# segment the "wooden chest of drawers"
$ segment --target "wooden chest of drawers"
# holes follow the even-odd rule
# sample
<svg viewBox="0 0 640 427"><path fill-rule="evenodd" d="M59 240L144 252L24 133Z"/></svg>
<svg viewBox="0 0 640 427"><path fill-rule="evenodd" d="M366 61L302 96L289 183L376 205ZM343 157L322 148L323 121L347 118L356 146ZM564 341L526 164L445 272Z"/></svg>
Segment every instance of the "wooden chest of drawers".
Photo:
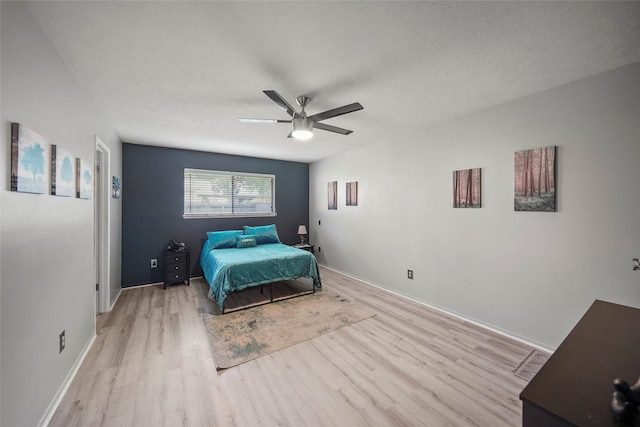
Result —
<svg viewBox="0 0 640 427"><path fill-rule="evenodd" d="M188 248L180 252L165 251L164 256L164 279L163 288L165 289L170 285L179 283L182 284L190 285L190 252Z"/></svg>
<svg viewBox="0 0 640 427"><path fill-rule="evenodd" d="M583 426L612 427L622 426L640 427L640 417L636 416L632 422L626 424L615 418L611 408L614 378L620 378L632 384L637 380L640 368L640 309L598 300L596 300L577 324L540 370L520 394L523 405L523 427Z"/></svg>

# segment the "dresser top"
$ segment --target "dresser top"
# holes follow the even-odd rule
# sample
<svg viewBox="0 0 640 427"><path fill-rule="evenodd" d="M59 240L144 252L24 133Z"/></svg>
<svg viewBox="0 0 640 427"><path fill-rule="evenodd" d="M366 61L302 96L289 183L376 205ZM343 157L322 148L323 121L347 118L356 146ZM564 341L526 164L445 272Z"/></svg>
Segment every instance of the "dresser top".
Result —
<svg viewBox="0 0 640 427"><path fill-rule="evenodd" d="M545 410L568 422L578 426L625 426L615 418L610 407L613 389L612 383L615 378L622 378L632 385L637 381L640 374L640 309L633 308L612 303L596 300L535 377L530 382L522 392L520 398ZM631 426L640 426L639 416Z"/></svg>

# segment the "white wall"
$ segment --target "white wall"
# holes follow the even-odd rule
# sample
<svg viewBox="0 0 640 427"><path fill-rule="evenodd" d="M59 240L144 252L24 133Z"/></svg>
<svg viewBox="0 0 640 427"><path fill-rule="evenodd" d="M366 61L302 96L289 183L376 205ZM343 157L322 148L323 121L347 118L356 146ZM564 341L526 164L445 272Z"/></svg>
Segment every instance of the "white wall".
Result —
<svg viewBox="0 0 640 427"><path fill-rule="evenodd" d="M317 255L321 263L370 282L474 320L548 349L555 348L596 298L640 308L640 272L633 272L631 259L640 257L640 84L640 64L635 64L424 129L421 137L405 137L360 148L310 165L310 240L322 249ZM513 212L513 152L550 145L558 145L558 213ZM482 167L482 209L453 209L452 204L452 171ZM327 211L327 181L338 180L339 198L338 210ZM359 206L345 206L345 182L359 181ZM406 279L407 269L414 269L415 280Z"/></svg>
<svg viewBox="0 0 640 427"><path fill-rule="evenodd" d="M121 144L113 130L102 121L100 111L73 75L23 2L1 2L1 85L2 95L0 159L2 166L0 177L1 235L0 251L2 264L1 279L1 387L2 417L0 424L4 426L30 426L37 425L85 347L95 334L94 295L93 201L47 195L35 195L10 191L10 123L15 121L24 124L75 155L94 162L94 135L98 135L111 149L112 174L121 176ZM112 287L119 287L121 215L118 201L112 204L112 261L118 265L112 273ZM66 350L58 354L58 334L66 329Z"/></svg>

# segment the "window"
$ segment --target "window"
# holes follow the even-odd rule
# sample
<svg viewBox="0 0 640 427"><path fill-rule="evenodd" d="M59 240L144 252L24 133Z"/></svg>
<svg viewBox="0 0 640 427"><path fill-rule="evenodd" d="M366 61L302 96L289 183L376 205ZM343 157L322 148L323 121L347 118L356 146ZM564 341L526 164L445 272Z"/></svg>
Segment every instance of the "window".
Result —
<svg viewBox="0 0 640 427"><path fill-rule="evenodd" d="M275 175L237 173L231 172L190 169L184 168L184 218L230 217L239 216L275 216Z"/></svg>

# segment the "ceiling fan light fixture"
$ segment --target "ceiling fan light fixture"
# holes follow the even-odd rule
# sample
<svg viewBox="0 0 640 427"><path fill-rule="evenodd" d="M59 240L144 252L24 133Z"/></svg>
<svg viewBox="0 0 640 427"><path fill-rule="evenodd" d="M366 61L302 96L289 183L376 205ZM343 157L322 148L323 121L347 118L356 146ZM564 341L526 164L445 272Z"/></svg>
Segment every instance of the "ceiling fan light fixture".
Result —
<svg viewBox="0 0 640 427"><path fill-rule="evenodd" d="M310 140L313 136L313 122L306 117L297 117L292 120L293 124L293 130L291 134L292 137L299 140Z"/></svg>
<svg viewBox="0 0 640 427"><path fill-rule="evenodd" d="M362 105L357 102L308 116L305 109L311 99L306 96L300 96L295 99L302 110L298 113L279 93L274 90L264 90L264 94L268 97L290 116L292 120L272 119L239 119L239 121L261 123L291 123L293 128L287 138L294 138L298 140L303 141L313 138L313 128L344 135L350 135L353 131L324 123L323 121L335 117L361 110L363 109Z"/></svg>

